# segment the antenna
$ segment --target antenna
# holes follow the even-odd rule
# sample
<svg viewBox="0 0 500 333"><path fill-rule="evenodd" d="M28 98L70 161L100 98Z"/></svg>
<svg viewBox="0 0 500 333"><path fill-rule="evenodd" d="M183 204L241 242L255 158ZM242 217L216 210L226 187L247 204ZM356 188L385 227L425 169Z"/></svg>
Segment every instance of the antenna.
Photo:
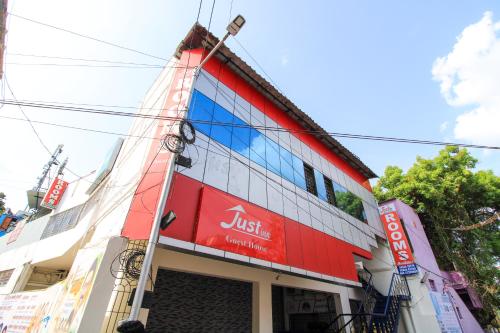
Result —
<svg viewBox="0 0 500 333"><path fill-rule="evenodd" d="M54 165L59 165L57 158L62 152L63 145L59 144L58 146L47 163L43 168L42 174L39 178L38 176L37 185L33 186L33 190L38 191L41 189L44 182L53 164ZM65 164L63 161L63 165L65 166Z"/></svg>

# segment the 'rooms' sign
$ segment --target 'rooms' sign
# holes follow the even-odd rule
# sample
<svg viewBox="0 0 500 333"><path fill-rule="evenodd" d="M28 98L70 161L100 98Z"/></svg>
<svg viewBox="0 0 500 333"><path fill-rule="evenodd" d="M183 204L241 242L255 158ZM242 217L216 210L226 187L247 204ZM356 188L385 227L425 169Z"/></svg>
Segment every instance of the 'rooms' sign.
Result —
<svg viewBox="0 0 500 333"><path fill-rule="evenodd" d="M403 228L401 220L399 218L394 204L387 204L379 207L380 217L387 235L389 244L394 257L397 267L411 265L414 265L414 260L408 240Z"/></svg>

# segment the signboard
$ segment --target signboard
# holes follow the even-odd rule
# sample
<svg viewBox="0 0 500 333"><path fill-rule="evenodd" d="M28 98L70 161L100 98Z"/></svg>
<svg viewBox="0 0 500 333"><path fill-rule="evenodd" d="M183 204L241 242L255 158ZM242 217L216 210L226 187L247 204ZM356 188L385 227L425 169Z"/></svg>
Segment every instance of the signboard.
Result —
<svg viewBox="0 0 500 333"><path fill-rule="evenodd" d="M462 333L461 327L459 322L455 313L454 307L448 294L446 293L434 292L430 292L431 299L436 313L437 320L439 324L442 333Z"/></svg>
<svg viewBox="0 0 500 333"><path fill-rule="evenodd" d="M15 226L14 230L9 233L9 237L7 241L7 244L9 244L17 240L22 231L23 230L26 223L26 219L24 219L22 220L17 222L16 226Z"/></svg>
<svg viewBox="0 0 500 333"><path fill-rule="evenodd" d="M284 222L283 218L262 208L208 187L203 188L195 243L218 249L278 263L286 264Z"/></svg>
<svg viewBox="0 0 500 333"><path fill-rule="evenodd" d="M141 172L142 176L141 181L136 190L122 231L122 235L132 240L143 239L148 239L153 222L154 214L159 201L162 184L167 173L167 167L173 155L168 149L162 148L162 140L150 140L151 144ZM159 115L154 111L154 116L159 116L159 120L155 121L156 127L152 136L156 138L162 138L174 131L175 119L184 118L188 105L191 88L194 81L195 68L201 61L201 53L190 53L186 51L182 55L180 60L173 74L173 79L169 85L157 87L157 89L167 91L165 102ZM133 127L138 128L144 125Z"/></svg>
<svg viewBox="0 0 500 333"><path fill-rule="evenodd" d="M51 209L56 209L56 208L60 201L69 183L59 178L55 178L51 186L47 192L41 204L41 206Z"/></svg>
<svg viewBox="0 0 500 333"><path fill-rule="evenodd" d="M403 228L401 220L400 220L396 211L395 205L391 203L379 207L379 212L384 229L387 235L389 244L398 270L401 275L408 275L417 274L418 270L414 262L414 260L408 240Z"/></svg>
<svg viewBox="0 0 500 333"><path fill-rule="evenodd" d="M418 274L418 269L416 264L410 264L408 265L404 265L398 266L398 271L400 275L409 275Z"/></svg>
<svg viewBox="0 0 500 333"><path fill-rule="evenodd" d="M0 332L17 333L77 333L92 288L95 282L96 275L102 260L102 247L93 247L91 248L81 249L78 253L68 276L65 280L45 289L34 291L16 293L5 295L0 295Z"/></svg>
<svg viewBox="0 0 500 333"><path fill-rule="evenodd" d="M113 168L124 141L124 138L118 138L112 148L107 154L105 160L96 174L95 180L94 180L89 188L86 192L86 194L91 194L99 185L109 174Z"/></svg>

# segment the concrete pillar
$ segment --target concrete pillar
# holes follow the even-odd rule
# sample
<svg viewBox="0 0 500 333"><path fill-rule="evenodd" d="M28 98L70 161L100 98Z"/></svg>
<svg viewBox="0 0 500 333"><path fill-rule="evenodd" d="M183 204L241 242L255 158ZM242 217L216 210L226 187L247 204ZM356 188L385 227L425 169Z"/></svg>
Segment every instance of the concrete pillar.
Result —
<svg viewBox="0 0 500 333"><path fill-rule="evenodd" d="M336 309L338 314L345 314L352 313L349 301L349 294L348 289L344 288L340 290L340 292L336 298ZM341 320L340 321L341 325L342 325L350 320L352 318L349 316L343 316ZM345 329L345 331L349 331L351 325L348 325Z"/></svg>
<svg viewBox="0 0 500 333"><path fill-rule="evenodd" d="M252 333L265 333L273 331L272 318L272 289L271 282L266 280L261 281L253 283L252 306L252 310L253 314L252 319Z"/></svg>

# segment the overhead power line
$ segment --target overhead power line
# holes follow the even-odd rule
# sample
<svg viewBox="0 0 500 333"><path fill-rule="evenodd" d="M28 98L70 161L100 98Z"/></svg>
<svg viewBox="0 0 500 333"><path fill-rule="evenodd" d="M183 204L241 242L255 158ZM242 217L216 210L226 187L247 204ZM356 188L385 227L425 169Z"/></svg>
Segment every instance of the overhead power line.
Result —
<svg viewBox="0 0 500 333"><path fill-rule="evenodd" d="M5 64L8 65L31 66L40 66L63 67L76 67L99 68L119 68L142 69L160 69L164 66L149 66L127 65L106 65L84 64L72 64L50 63L23 63L9 62Z"/></svg>
<svg viewBox="0 0 500 333"><path fill-rule="evenodd" d="M163 66L160 64L148 64L144 63L128 62L102 59L84 58L66 57L58 56L40 55L34 54L16 53L12 53L8 52L7 55L11 56L26 57L34 58L53 59L69 61L97 62L98 63L122 64L126 65L149 66ZM172 66L166 66L169 67L174 67Z"/></svg>
<svg viewBox="0 0 500 333"><path fill-rule="evenodd" d="M191 120L192 123L241 128L253 128L265 131L297 133L302 133L320 136L328 136L342 138L390 142L420 144L426 145L449 146L454 146L468 148L474 148L500 150L498 146L479 145L462 143L436 141L406 138L388 137L338 132L324 132L313 130L298 130L282 128L278 128L265 126L237 124L223 122L196 120ZM141 118L162 120L179 121L183 119L179 117L172 117L125 112L91 108L73 107L62 105L49 104L29 102L22 102L14 100L3 100L2 103L6 105L15 105L27 107L85 113L136 118Z"/></svg>
<svg viewBox="0 0 500 333"><path fill-rule="evenodd" d="M44 142L36 129L33 125L33 123L31 120L24 111L21 105L18 105L18 107L21 112L25 118L25 120L29 123L32 130L38 139L43 148L52 156L52 152L50 150ZM4 77L5 83L7 87L15 101L16 101L16 97L14 94L12 89L9 84L7 80L7 78L4 74ZM77 177L82 178L82 177L67 167L66 166L66 170L72 174Z"/></svg>
<svg viewBox="0 0 500 333"><path fill-rule="evenodd" d="M168 61L168 59L150 54L139 50L127 47L114 43L106 41L101 39L76 32L36 20L29 18L10 12L8 14L13 17L27 21L33 23L51 28L57 30L71 34L79 37L87 39L124 50L139 54L153 58L161 60Z"/></svg>

